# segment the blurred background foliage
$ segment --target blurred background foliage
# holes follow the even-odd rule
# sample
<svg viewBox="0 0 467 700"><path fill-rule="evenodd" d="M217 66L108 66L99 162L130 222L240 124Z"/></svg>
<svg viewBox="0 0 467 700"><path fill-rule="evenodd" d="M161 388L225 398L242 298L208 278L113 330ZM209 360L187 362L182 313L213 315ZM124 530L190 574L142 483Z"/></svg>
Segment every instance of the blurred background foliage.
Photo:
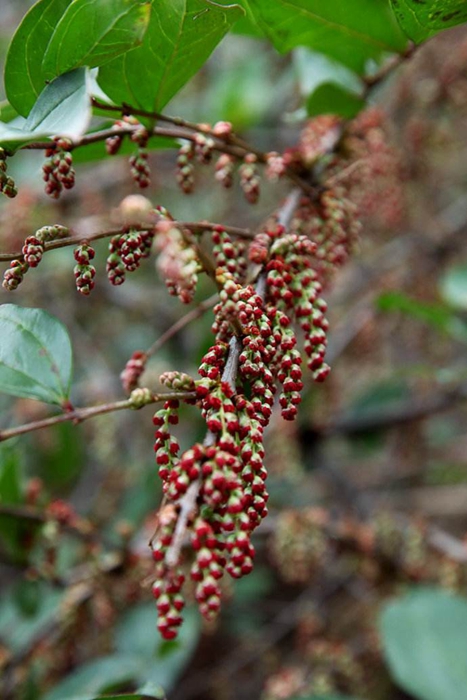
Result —
<svg viewBox="0 0 467 700"><path fill-rule="evenodd" d="M101 417L79 426L65 424L0 445L0 495L9 507L67 501L80 516L76 528L0 513L0 694L15 700L57 700L136 690L156 698L166 691L173 700L277 699L338 693L369 700L462 700L467 679L438 680L453 674L422 653L412 664L420 678L430 670L439 677L418 685L399 659L406 621L415 638L405 649L405 661L423 637L460 666L467 669L465 634L446 651L443 646L466 611L464 601L438 589L466 594L467 553L463 546L467 524L466 352L467 336L467 38L462 26L432 39L371 98L387 114L388 136L402 164L403 179L373 192L358 251L327 293L331 330L329 354L333 371L324 386L306 385L298 423L291 426L275 416L266 437L271 514L256 536L257 559L254 573L233 586L226 582L226 602L217 624L202 624L195 610L189 612L178 642L160 642L149 587L140 583L152 575L148 541L161 494L152 452L151 408ZM49 255L12 296L1 289L0 302L45 308L64 322L72 336L75 364L72 403L82 406L122 396L119 375L132 351L146 348L187 311L166 290L149 260L119 288L110 287L105 278L105 241L96 244L97 282L94 294L84 299L75 294L72 255L66 248ZM261 149L279 151L295 143L306 116L321 112L320 95L311 96L316 71L330 69L303 48L281 57L262 39L229 34L206 65L165 110L194 121L232 120L236 130ZM60 223L83 235L114 221L120 200L135 190L125 156L84 163L103 156L101 143L77 153L77 187L52 205L43 194L40 153L21 152L11 162L11 172L21 188L16 200L0 203L1 251L19 250L25 237L45 223ZM214 185L212 169L198 169L195 194L183 197L174 178L175 149L151 152L152 185L146 195L182 220L206 219L254 228L269 214L286 191L283 184L265 184L258 206L250 208L236 188L226 192ZM166 344L150 361L143 383L156 389L160 373L174 368L195 375L200 357L211 343L209 311ZM42 404L1 395L2 428L47 415ZM4 0L0 12L0 50L3 57L12 33L30 3ZM179 436L183 448L202 437L205 429L195 409L182 408ZM434 607L456 605L441 641L430 637L435 627L417 628ZM402 598L403 611L384 604L392 595L419 590L420 599ZM211 282L202 280L196 303L214 292ZM355 78L342 74L347 90Z"/></svg>

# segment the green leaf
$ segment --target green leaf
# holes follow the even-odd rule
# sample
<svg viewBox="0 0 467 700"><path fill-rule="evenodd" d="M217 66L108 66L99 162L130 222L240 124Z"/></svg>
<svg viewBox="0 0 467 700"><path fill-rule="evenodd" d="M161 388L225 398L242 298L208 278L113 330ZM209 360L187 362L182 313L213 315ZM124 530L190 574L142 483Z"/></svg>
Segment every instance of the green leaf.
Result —
<svg viewBox="0 0 467 700"><path fill-rule="evenodd" d="M409 38L418 43L441 31L463 23L467 21L467 5L465 0L391 0L392 7L400 25Z"/></svg>
<svg viewBox="0 0 467 700"><path fill-rule="evenodd" d="M51 135L56 134L73 138L78 138L85 132L91 117L91 108L88 90L87 71L83 68L79 68L57 78L47 85L40 95L24 125L24 132L38 132Z"/></svg>
<svg viewBox="0 0 467 700"><path fill-rule="evenodd" d="M47 46L60 18L72 0L40 0L27 12L15 33L9 47L5 64L5 88L8 99L18 113L25 117L29 114L37 98L45 86L45 79L42 69L42 62Z"/></svg>
<svg viewBox="0 0 467 700"><path fill-rule="evenodd" d="M60 321L41 309L24 308L11 304L0 305L0 391L19 397L31 398L61 405L68 398L72 372L72 351L69 336L64 326Z"/></svg>
<svg viewBox="0 0 467 700"><path fill-rule="evenodd" d="M467 602L464 598L453 596L441 589L415 589L411 594L391 603L384 609L380 622L384 654L395 681L406 691L420 700L465 700L467 684L467 647L466 640L467 618Z"/></svg>
<svg viewBox="0 0 467 700"><path fill-rule="evenodd" d="M106 94L116 103L127 103L149 111L160 111L179 90L201 67L235 21L241 17L243 12L239 5L221 6L210 0L154 0L151 5L151 18L141 46L105 64L99 71L98 83Z"/></svg>
<svg viewBox="0 0 467 700"><path fill-rule="evenodd" d="M347 118L352 118L361 111L365 104L364 100L340 86L333 83L323 83L310 95L306 102L306 108L309 116L315 116L325 114L335 114Z"/></svg>
<svg viewBox="0 0 467 700"><path fill-rule="evenodd" d="M7 124L0 122L0 146L12 153L18 148L27 143L42 137L57 135L78 138L85 132L90 120L92 113L89 96L90 86L86 69L80 68L57 78L44 88L27 119L18 118Z"/></svg>
<svg viewBox="0 0 467 700"><path fill-rule="evenodd" d="M269 0L244 0L259 27L279 51L284 53L298 46L306 46L316 51L329 55L358 72L362 72L368 59L380 59L385 53L404 50L407 41L399 27L389 6L388 0L354 0L347 2L339 0L278 0L274 3Z"/></svg>
<svg viewBox="0 0 467 700"><path fill-rule="evenodd" d="M145 0L74 0L62 16L51 37L42 64L45 78L53 78L80 66L97 67L134 47L141 42L148 24L150 13L150 3Z"/></svg>
<svg viewBox="0 0 467 700"><path fill-rule="evenodd" d="M440 283L440 291L443 298L446 303L455 308L465 311L467 308L467 265L466 263L453 266L442 276Z"/></svg>

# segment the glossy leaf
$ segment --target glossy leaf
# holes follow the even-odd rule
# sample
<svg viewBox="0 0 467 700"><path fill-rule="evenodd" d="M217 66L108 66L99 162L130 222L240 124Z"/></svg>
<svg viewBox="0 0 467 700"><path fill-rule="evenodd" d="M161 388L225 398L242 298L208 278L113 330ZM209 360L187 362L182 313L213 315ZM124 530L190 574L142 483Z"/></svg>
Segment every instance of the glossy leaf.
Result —
<svg viewBox="0 0 467 700"><path fill-rule="evenodd" d="M52 35L43 60L43 70L46 78L53 78L80 66L94 67L99 66L134 47L141 42L148 24L150 12L150 3L145 0L74 0L62 16Z"/></svg>
<svg viewBox="0 0 467 700"><path fill-rule="evenodd" d="M467 5L465 0L390 0L395 14L401 26L409 38L418 43L443 30L467 22Z"/></svg>
<svg viewBox="0 0 467 700"><path fill-rule="evenodd" d="M107 63L100 69L98 81L105 93L116 103L128 103L150 111L160 111L180 89L201 67L235 21L242 16L243 11L238 5L222 6L208 0L158 0L152 3L150 21L141 46Z"/></svg>
<svg viewBox="0 0 467 700"><path fill-rule="evenodd" d="M405 48L407 40L398 26L387 0L354 0L350 3L339 0L278 0L274 2L267 0L244 0L259 27L279 51L284 53L298 46L305 46L328 55L357 71L362 72L368 59L379 59L387 52L401 51Z"/></svg>
<svg viewBox="0 0 467 700"><path fill-rule="evenodd" d="M0 123L0 146L12 153L21 146L42 137L57 135L78 138L85 132L92 114L89 100L90 85L85 68L80 68L57 78L44 88L27 119L20 117L9 123Z"/></svg>
<svg viewBox="0 0 467 700"><path fill-rule="evenodd" d="M67 331L60 321L41 309L24 308L11 304L0 305L0 391L19 397L31 398L61 405L68 397L70 387L72 370L72 353L70 341Z"/></svg>
<svg viewBox="0 0 467 700"><path fill-rule="evenodd" d="M419 589L406 596L387 605L383 612L380 623L384 654L395 681L406 691L419 700L465 700L467 684L467 647L466 640L467 618L467 601L463 598L451 595L444 591L435 589Z"/></svg>
<svg viewBox="0 0 467 700"><path fill-rule="evenodd" d="M347 118L352 118L361 111L366 103L360 97L333 83L323 83L310 95L306 102L307 112L309 116L315 116L323 114L335 114Z"/></svg>
<svg viewBox="0 0 467 700"><path fill-rule="evenodd" d="M47 134L57 134L74 138L78 138L85 132L91 117L91 109L88 89L86 68L79 68L57 78L47 85L39 97L24 125L24 132L39 132Z"/></svg>
<svg viewBox="0 0 467 700"><path fill-rule="evenodd" d="M5 88L8 99L18 113L26 118L46 84L42 68L43 57L51 37L61 17L72 0L40 0L28 11L15 33L9 47L5 64Z"/></svg>

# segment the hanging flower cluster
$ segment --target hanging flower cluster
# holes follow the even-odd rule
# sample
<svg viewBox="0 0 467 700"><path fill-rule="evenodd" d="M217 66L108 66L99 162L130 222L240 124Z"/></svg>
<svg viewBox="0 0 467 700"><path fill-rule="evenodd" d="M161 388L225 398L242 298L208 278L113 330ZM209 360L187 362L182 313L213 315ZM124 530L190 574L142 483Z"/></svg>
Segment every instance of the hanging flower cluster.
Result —
<svg viewBox="0 0 467 700"><path fill-rule="evenodd" d="M276 225L255 237L249 249L250 262L262 268L255 287L245 282L247 263L244 244L233 241L221 226L212 233L216 281L220 288L220 300L216 307L213 328L216 339L199 366L200 381L174 372L162 379L169 387L196 392L196 401L206 422L207 438L181 454L178 442L171 430L178 421L179 401L169 401L154 415L156 460L163 485L165 504L161 512L158 532L152 546L156 565L156 581L153 589L159 613L159 630L166 639L174 638L182 621L182 588L184 580L180 539L189 531L193 555L189 570L200 611L209 620L219 611L221 591L219 582L225 571L236 579L252 571L254 553L251 535L267 513L266 470L264 466L263 430L269 421L278 385L280 389L279 404L284 418L291 420L295 417L302 387L302 362L294 329L297 324L305 334L305 350L315 381L322 381L330 370L324 362L327 324L324 314L326 306L320 296L321 285L315 268L317 245L304 235L286 232L283 226ZM170 236L170 222L164 222L164 227Z"/></svg>
<svg viewBox="0 0 467 700"><path fill-rule="evenodd" d="M46 183L45 188L46 194L55 199L59 197L63 189L71 189L75 183L75 171L72 165L73 161L71 151L73 144L71 140L63 137L52 137L55 144L53 147L46 149L45 153L46 159L42 167L43 173L43 178Z"/></svg>
<svg viewBox="0 0 467 700"><path fill-rule="evenodd" d="M0 148L0 191L8 197L12 198L16 197L17 193L17 189L14 180L9 176L7 174L6 154L3 148Z"/></svg>
<svg viewBox="0 0 467 700"><path fill-rule="evenodd" d="M192 301L195 291L199 273L202 269L196 250L184 236L182 231L173 223L165 210L159 209L161 218L155 227L156 235L154 241L154 248L158 254L156 264L158 270L165 283L170 294L178 297L184 304Z"/></svg>
<svg viewBox="0 0 467 700"><path fill-rule="evenodd" d="M154 230L138 230L130 229L128 232L112 237L109 244L109 255L107 259L106 266L107 275L109 280L113 285L117 286L123 283L125 279L126 272L133 272L139 267L141 260L149 257L151 250L154 234Z"/></svg>

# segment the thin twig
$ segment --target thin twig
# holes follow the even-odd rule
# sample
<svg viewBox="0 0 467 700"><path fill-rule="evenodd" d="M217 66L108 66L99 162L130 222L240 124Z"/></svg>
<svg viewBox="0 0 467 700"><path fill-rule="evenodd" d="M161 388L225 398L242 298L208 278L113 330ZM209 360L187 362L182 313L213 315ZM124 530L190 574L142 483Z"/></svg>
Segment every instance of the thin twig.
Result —
<svg viewBox="0 0 467 700"><path fill-rule="evenodd" d="M77 424L95 416L126 409L136 409L134 402L130 397L129 399L113 402L101 404L96 406L80 408L61 414L34 421L18 426L0 431L0 442L5 441L14 437L61 423L71 421ZM161 402L173 399L191 399L195 397L194 392L169 392L160 394L152 394L150 400L147 401L145 405Z"/></svg>
<svg viewBox="0 0 467 700"><path fill-rule="evenodd" d="M129 228L136 231L146 231L152 229L152 225L144 225L137 224L116 229L101 231L84 235L75 235L44 243L44 253L52 250L80 244L84 241L89 242L101 239L109 238L127 233ZM173 221L172 223L175 228L186 229L195 233L207 231L213 231L220 227L220 224L209 222L189 222ZM255 235L250 230L234 226L221 226L230 235L241 238L250 239ZM21 260L25 257L21 251L9 253L0 253L0 262L7 262L18 259Z"/></svg>
<svg viewBox="0 0 467 700"><path fill-rule="evenodd" d="M175 335L182 329L193 321L203 315L206 311L214 306L218 299L218 295L217 293L202 302L195 308L191 310L178 320L154 342L145 353L147 359L148 358L156 353Z"/></svg>

